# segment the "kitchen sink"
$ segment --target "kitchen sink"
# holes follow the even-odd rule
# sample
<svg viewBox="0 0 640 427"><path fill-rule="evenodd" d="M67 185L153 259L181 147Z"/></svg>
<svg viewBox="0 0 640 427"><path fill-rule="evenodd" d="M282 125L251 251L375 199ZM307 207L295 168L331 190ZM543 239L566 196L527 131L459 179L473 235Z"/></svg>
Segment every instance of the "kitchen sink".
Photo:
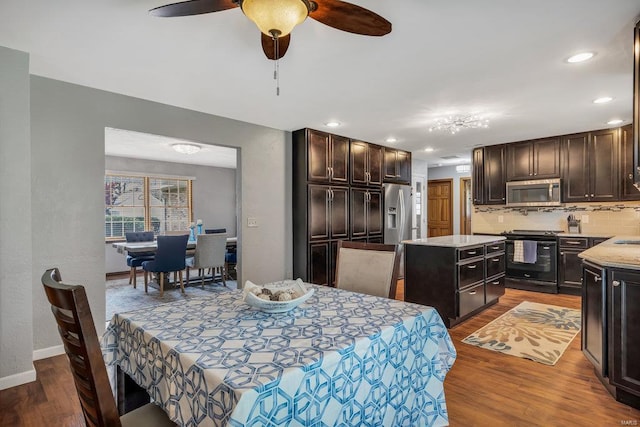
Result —
<svg viewBox="0 0 640 427"><path fill-rule="evenodd" d="M613 244L627 244L636 245L640 245L640 240L618 240L613 242L615 243Z"/></svg>

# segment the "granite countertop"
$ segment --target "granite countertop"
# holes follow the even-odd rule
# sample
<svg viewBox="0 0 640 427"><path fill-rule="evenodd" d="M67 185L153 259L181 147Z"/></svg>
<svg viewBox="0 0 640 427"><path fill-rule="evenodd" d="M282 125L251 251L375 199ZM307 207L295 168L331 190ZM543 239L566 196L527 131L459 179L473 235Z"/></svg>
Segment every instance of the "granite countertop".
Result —
<svg viewBox="0 0 640 427"><path fill-rule="evenodd" d="M450 235L446 236L433 237L411 240L406 240L402 242L403 244L431 246L448 247L463 247L488 243L505 240L505 236L483 235Z"/></svg>
<svg viewBox="0 0 640 427"><path fill-rule="evenodd" d="M624 268L636 270L640 270L640 244L617 244L614 242L626 240L640 242L640 236L616 236L602 243L584 251L578 254L579 257L602 266Z"/></svg>

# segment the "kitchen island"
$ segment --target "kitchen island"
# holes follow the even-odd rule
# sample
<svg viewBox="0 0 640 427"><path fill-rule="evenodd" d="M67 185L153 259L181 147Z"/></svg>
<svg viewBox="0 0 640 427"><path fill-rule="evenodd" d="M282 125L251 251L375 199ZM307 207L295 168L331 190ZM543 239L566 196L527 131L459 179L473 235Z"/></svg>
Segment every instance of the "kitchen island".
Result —
<svg viewBox="0 0 640 427"><path fill-rule="evenodd" d="M451 327L496 303L504 293L505 261L505 237L486 235L451 235L403 241L405 250L405 301L436 307L447 327Z"/></svg>
<svg viewBox="0 0 640 427"><path fill-rule="evenodd" d="M640 320L640 236L616 236L579 254L583 261L582 318L582 350L586 358L593 364L596 375L605 387L618 401L640 409Z"/></svg>

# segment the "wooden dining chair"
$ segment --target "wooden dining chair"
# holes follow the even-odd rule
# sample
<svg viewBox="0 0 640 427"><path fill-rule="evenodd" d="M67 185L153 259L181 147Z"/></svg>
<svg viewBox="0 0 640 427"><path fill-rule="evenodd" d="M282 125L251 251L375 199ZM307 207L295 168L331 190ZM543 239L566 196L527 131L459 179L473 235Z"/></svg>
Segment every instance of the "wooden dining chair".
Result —
<svg viewBox="0 0 640 427"><path fill-rule="evenodd" d="M337 288L370 295L394 299L396 294L400 256L397 245L359 242L339 241L336 264L336 278L335 282Z"/></svg>
<svg viewBox="0 0 640 427"><path fill-rule="evenodd" d="M120 417L110 385L95 327L84 287L79 285L74 286L61 283L61 278L58 268L46 270L41 280L57 324L70 365L80 403L87 426L106 427L149 427L176 426L158 405L150 403Z"/></svg>

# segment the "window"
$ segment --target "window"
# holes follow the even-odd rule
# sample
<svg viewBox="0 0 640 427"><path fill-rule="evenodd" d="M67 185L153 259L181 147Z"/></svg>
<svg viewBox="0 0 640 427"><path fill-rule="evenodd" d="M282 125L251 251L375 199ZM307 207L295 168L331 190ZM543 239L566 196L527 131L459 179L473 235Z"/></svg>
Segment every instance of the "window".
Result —
<svg viewBox="0 0 640 427"><path fill-rule="evenodd" d="M140 176L133 176L110 174L105 174L105 238L110 239L119 239L124 238L126 232L147 230L159 234L169 231L187 230L192 220L192 179Z"/></svg>

